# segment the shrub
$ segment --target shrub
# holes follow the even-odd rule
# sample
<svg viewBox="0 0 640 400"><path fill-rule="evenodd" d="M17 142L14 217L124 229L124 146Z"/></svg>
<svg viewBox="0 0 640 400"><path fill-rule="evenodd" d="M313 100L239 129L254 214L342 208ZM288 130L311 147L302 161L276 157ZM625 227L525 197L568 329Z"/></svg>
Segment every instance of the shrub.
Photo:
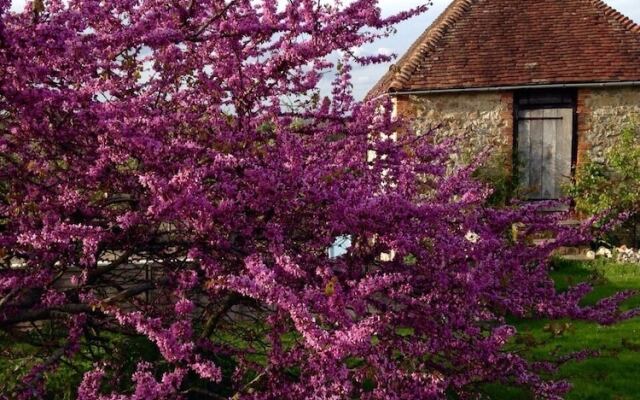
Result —
<svg viewBox="0 0 640 400"><path fill-rule="evenodd" d="M606 213L615 216L623 213L629 215L629 219L622 229L612 235L613 237L630 236L637 241L637 233L638 213L640 209L640 133L637 125L631 124L623 129L616 142L607 152L602 161L589 160L577 171L575 183L569 190L569 194L575 199L577 210L588 215L596 215Z"/></svg>

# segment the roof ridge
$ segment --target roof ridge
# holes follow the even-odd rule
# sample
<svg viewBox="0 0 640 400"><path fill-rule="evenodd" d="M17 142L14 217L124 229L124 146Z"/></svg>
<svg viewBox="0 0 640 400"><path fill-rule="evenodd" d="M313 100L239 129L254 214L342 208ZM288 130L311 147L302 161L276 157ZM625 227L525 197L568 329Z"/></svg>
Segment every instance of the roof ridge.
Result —
<svg viewBox="0 0 640 400"><path fill-rule="evenodd" d="M412 74L418 67L423 58L429 51L434 49L438 43L469 9L478 0L454 0L422 35L418 39L410 48L406 56L401 59L395 69L395 74L389 85L389 89L396 87L401 87L408 82Z"/></svg>
<svg viewBox="0 0 640 400"><path fill-rule="evenodd" d="M607 17L612 17L617 22L625 29L630 31L634 33L640 33L640 24L636 22L613 7L606 3L602 0L589 0L594 6L602 10Z"/></svg>

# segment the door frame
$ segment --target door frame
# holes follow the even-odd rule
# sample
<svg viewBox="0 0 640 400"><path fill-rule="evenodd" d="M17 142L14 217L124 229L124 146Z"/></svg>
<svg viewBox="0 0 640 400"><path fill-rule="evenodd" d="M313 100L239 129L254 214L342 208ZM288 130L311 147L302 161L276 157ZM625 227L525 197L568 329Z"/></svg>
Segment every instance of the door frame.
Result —
<svg viewBox="0 0 640 400"><path fill-rule="evenodd" d="M578 124L577 101L578 94L576 89L527 89L515 91L513 95L513 117L512 158L514 187L518 187L519 181L519 162L518 158L519 120L520 111L524 110L541 109L570 108L573 110L571 157L571 180L575 179L578 154ZM532 201L540 201L538 200L529 200Z"/></svg>

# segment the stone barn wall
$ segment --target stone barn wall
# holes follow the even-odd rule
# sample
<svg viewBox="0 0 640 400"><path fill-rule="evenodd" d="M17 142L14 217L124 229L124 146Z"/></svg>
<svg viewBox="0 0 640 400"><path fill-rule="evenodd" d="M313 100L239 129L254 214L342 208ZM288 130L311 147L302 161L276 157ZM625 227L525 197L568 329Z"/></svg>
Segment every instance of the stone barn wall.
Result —
<svg viewBox="0 0 640 400"><path fill-rule="evenodd" d="M461 137L462 153L475 154L479 151L488 147L496 149L501 148L511 151L513 140L513 94L509 92L483 92L481 93L455 93L401 96L396 99L397 110L399 114L407 116L414 120L415 131L420 134L435 128L436 137Z"/></svg>
<svg viewBox="0 0 640 400"><path fill-rule="evenodd" d="M436 137L461 137L462 153L473 154L485 148L511 150L513 145L514 132L513 119L513 92L476 92L474 93L456 93L417 95L404 95L396 98L397 112L414 120L416 130L419 134L436 128ZM589 160L600 161L606 156L606 151L615 141L624 127L630 124L640 124L640 87L611 88L579 89L577 98L578 164Z"/></svg>
<svg viewBox="0 0 640 400"><path fill-rule="evenodd" d="M602 161L606 155L606 151L616 140L623 128L631 124L640 124L640 87L628 87L626 88L610 88L586 89L578 91L578 164L583 163L590 159L596 161Z"/></svg>

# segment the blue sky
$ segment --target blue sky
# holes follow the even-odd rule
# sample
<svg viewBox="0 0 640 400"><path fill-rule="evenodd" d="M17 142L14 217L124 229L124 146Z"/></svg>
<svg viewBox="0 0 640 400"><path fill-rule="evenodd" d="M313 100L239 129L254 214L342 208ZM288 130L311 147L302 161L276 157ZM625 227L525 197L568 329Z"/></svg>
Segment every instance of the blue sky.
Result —
<svg viewBox="0 0 640 400"><path fill-rule="evenodd" d="M361 50L366 53L394 53L401 56L413 42L447 6L452 0L432 0L433 6L424 14L399 25L397 34L392 37L382 40ZM389 64L359 68L353 71L354 84L355 97L362 98L367 92L388 69ZM608 4L634 20L640 23L640 0L605 0ZM379 0L385 14L389 15L405 9L425 3L429 0ZM23 8L26 0L12 0L13 10L19 10ZM327 86L329 82L323 82L323 86Z"/></svg>

